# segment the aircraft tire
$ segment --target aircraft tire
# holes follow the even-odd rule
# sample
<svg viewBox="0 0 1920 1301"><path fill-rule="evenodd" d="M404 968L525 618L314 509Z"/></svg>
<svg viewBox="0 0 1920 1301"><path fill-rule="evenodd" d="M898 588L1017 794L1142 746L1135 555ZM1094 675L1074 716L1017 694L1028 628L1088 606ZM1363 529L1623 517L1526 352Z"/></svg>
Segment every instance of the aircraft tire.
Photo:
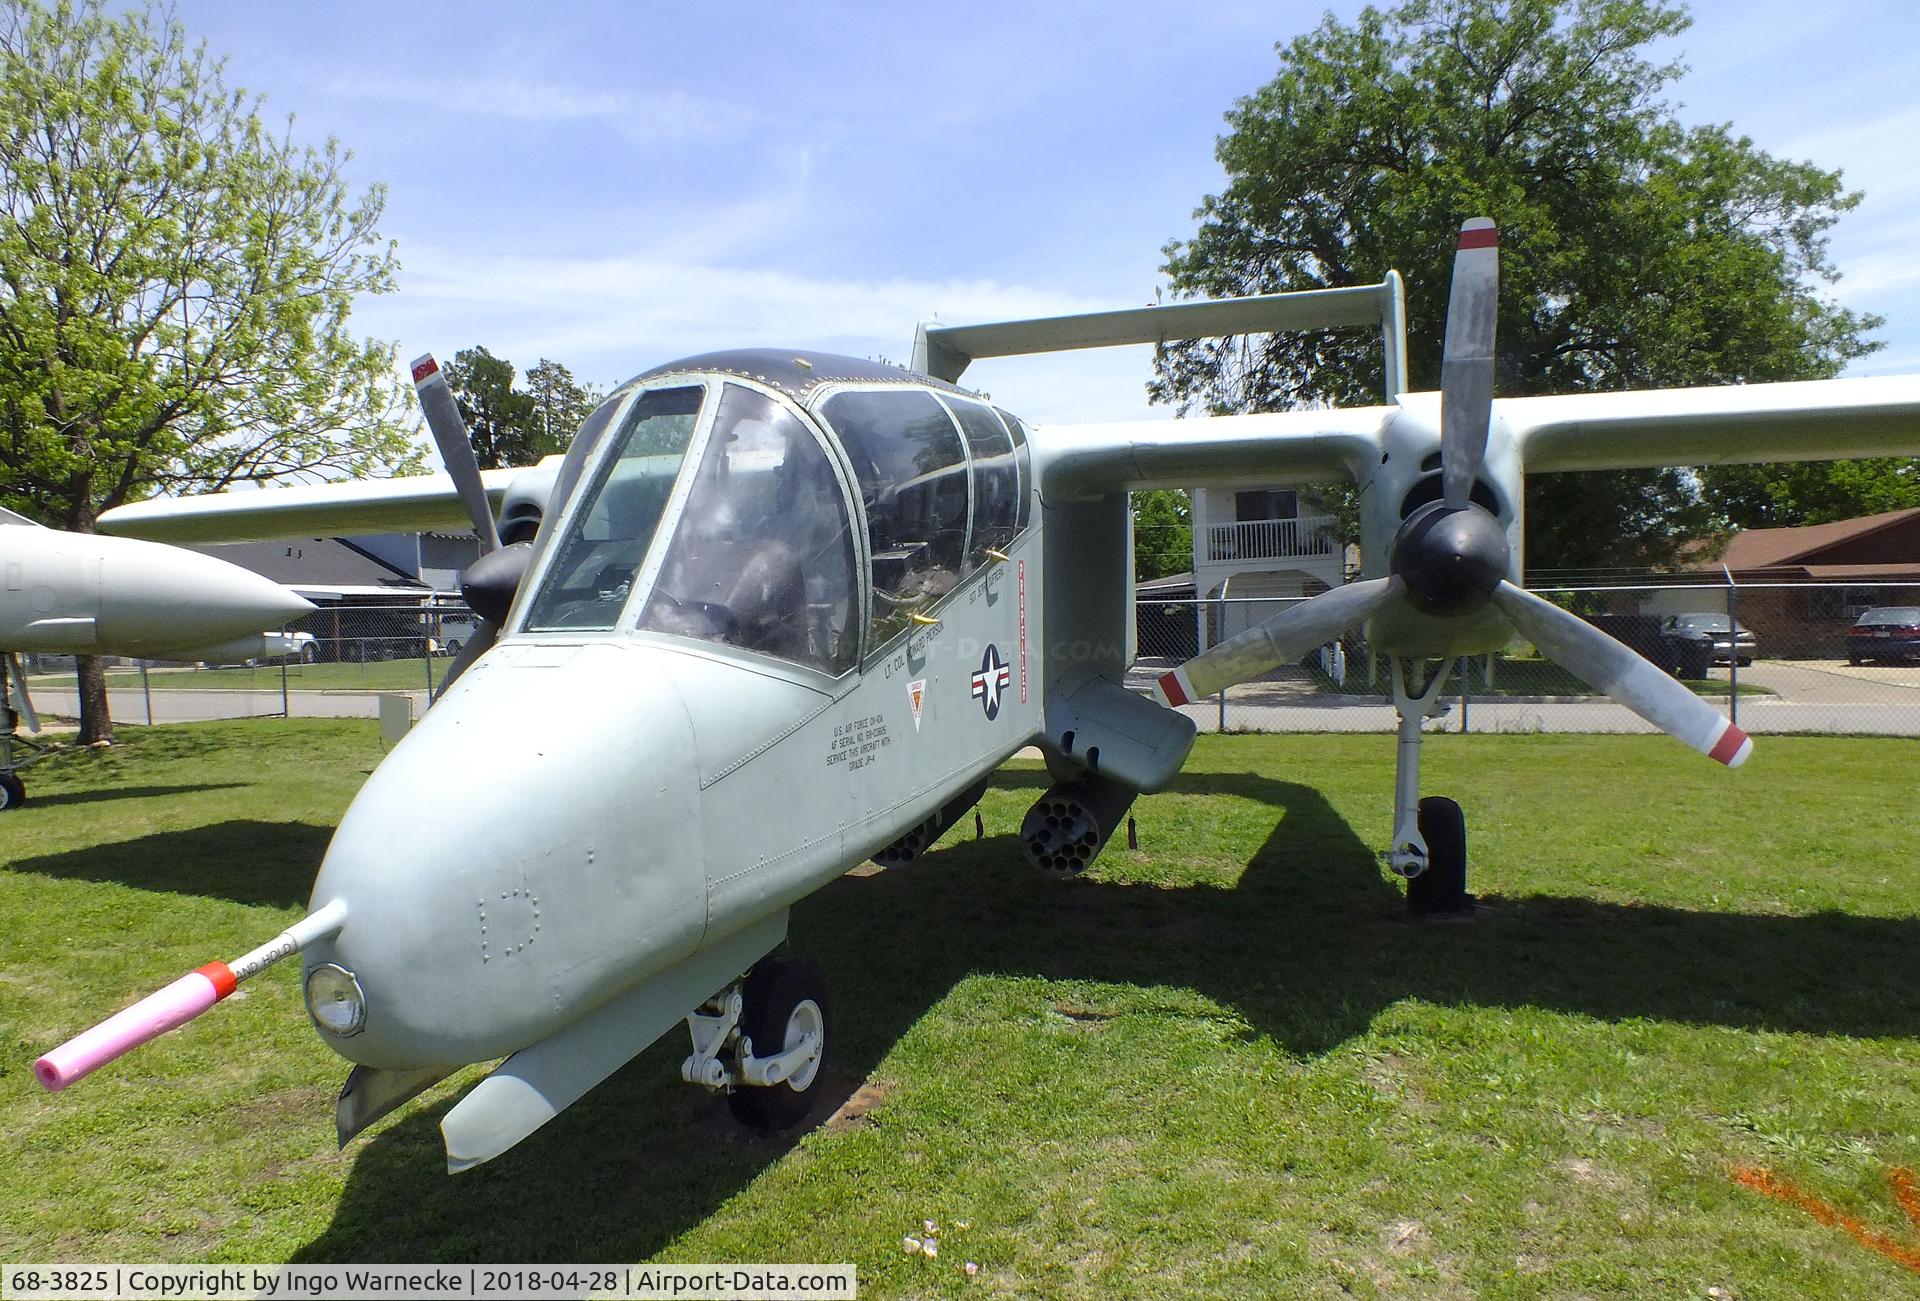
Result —
<svg viewBox="0 0 1920 1301"><path fill-rule="evenodd" d="M18 807L26 801L25 783L15 772L0 773L0 811L7 811Z"/></svg>
<svg viewBox="0 0 1920 1301"><path fill-rule="evenodd" d="M1432 796L1421 799L1418 811L1418 828L1428 847L1428 865L1425 870L1408 881L1407 901L1410 912L1420 918L1443 917L1471 914L1472 900L1466 891L1466 830L1463 812L1457 802L1445 797Z"/></svg>
<svg viewBox="0 0 1920 1301"><path fill-rule="evenodd" d="M739 1087L727 1095L729 1108L736 1119L750 1128L769 1132L790 1128L812 1110L831 1033L825 976L811 963L796 957L778 956L764 959L749 972L744 985L740 1028L759 1056L776 1055L813 1028L818 1030L823 1040L821 1053L791 1079L768 1087Z"/></svg>

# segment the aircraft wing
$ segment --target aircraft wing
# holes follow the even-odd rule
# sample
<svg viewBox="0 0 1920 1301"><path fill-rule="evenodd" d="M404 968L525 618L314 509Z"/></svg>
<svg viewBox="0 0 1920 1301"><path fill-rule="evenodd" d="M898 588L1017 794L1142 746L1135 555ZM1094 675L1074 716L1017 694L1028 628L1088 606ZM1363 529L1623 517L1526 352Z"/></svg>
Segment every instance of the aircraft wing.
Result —
<svg viewBox="0 0 1920 1301"><path fill-rule="evenodd" d="M1495 400L1496 419L1504 420L1518 441L1527 471L1544 472L1907 455L1920 454L1920 374L1883 377L1504 399Z"/></svg>
<svg viewBox="0 0 1920 1301"><path fill-rule="evenodd" d="M329 536L344 534L423 531L465 533L474 527L450 477L446 473L379 480L359 480L146 500L108 510L98 519L101 532L163 542L215 542ZM523 469L502 469L481 472L490 503L497 512L507 488Z"/></svg>
<svg viewBox="0 0 1920 1301"><path fill-rule="evenodd" d="M1086 498L1120 490L1244 484L1248 482L1299 483L1351 481L1363 477L1366 466L1379 462L1385 428L1399 407L1379 406L1101 424L1040 426L1033 431L1032 443L1042 493L1051 498Z"/></svg>

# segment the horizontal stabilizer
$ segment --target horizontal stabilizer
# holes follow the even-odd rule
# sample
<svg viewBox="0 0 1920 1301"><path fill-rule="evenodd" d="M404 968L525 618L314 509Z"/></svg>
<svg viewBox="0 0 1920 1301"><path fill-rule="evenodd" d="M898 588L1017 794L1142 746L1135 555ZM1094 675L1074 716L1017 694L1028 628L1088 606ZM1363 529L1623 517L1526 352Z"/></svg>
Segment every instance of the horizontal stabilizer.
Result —
<svg viewBox="0 0 1920 1301"><path fill-rule="evenodd" d="M1376 284L1211 300L1184 301L1093 313L963 326L920 325L911 368L954 383L976 359L1274 332L1372 326L1383 330L1391 395L1406 389L1404 350L1404 289L1397 271Z"/></svg>

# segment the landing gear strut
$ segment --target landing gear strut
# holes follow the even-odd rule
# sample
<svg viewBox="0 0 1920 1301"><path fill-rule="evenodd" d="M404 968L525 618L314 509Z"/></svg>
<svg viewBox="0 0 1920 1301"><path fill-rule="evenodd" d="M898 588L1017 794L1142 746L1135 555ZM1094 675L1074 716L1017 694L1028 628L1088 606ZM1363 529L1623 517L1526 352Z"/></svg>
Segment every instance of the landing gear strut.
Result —
<svg viewBox="0 0 1920 1301"><path fill-rule="evenodd" d="M1466 838L1464 818L1458 803L1443 797L1419 798L1419 764L1423 722L1438 712L1444 687L1460 662L1456 660L1424 661L1397 656L1391 658L1393 700L1398 714L1398 744L1396 756L1394 834L1392 847L1385 855L1390 870L1408 879L1407 901L1410 913L1418 919L1471 919L1475 902L1466 891Z"/></svg>
<svg viewBox="0 0 1920 1301"><path fill-rule="evenodd" d="M29 732L38 732L39 723L28 698L26 677L18 658L11 654L0 655L0 811L13 810L26 801L25 785L17 771L36 762L50 752L50 747L19 734L20 723L24 720Z"/></svg>
<svg viewBox="0 0 1920 1301"><path fill-rule="evenodd" d="M826 981L817 968L800 958L777 955L764 958L743 978L700 1006L687 1020L695 1051L682 1064L683 1079L726 1094L734 1118L753 1129L772 1131L791 1127L811 1110L826 1048L829 1023Z"/></svg>

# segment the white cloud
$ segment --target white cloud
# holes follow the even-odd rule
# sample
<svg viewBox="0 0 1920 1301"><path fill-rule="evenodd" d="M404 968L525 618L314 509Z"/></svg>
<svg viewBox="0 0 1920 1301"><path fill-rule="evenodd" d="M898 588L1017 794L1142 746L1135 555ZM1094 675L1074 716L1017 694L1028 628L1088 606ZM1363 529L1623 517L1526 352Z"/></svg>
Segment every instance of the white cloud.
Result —
<svg viewBox="0 0 1920 1301"><path fill-rule="evenodd" d="M544 356L561 360L582 377L606 386L672 357L731 347L792 346L908 362L915 325L924 318L973 323L1092 311L1125 305L990 279L848 278L658 257L573 258L539 255L477 255L415 244L408 251L398 294L360 301L353 321L358 332L401 340L403 356L431 348L448 352L478 342L524 366ZM1149 414L1143 397L1150 348L985 364L967 377L1032 420L1121 419Z"/></svg>
<svg viewBox="0 0 1920 1301"><path fill-rule="evenodd" d="M339 71L318 80L319 87L330 94L357 101L379 101L427 106L456 114L501 117L537 124L592 122L603 124L640 143L661 143L729 138L743 134L756 121L756 113L740 104L673 91L654 92L610 91L558 82L530 80L515 77L441 78Z"/></svg>

